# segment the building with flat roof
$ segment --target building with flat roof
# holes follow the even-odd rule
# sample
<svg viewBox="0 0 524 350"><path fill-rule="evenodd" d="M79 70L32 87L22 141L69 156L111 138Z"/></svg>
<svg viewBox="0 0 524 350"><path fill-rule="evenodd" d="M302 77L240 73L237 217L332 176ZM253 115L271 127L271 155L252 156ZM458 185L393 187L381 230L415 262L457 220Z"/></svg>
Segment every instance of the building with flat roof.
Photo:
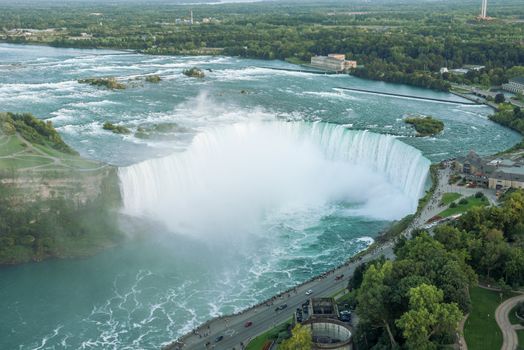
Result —
<svg viewBox="0 0 524 350"><path fill-rule="evenodd" d="M524 189L524 157L521 155L507 155L495 158L483 158L478 155L474 151L470 151L465 157L458 157L454 162L454 169L458 172L462 174L467 181L474 181L477 185L496 190L502 190L512 188L520 188Z"/></svg>
<svg viewBox="0 0 524 350"><path fill-rule="evenodd" d="M311 58L311 66L321 69L339 72L345 72L357 66L357 61L347 60L344 54L330 54L327 56L315 56Z"/></svg>
<svg viewBox="0 0 524 350"><path fill-rule="evenodd" d="M497 190L505 189L510 188L519 188L524 189L524 166L514 166L512 167L501 167L499 168L489 176L489 188Z"/></svg>
<svg viewBox="0 0 524 350"><path fill-rule="evenodd" d="M338 319L340 315L339 314L338 308L337 304L333 298L311 298L309 305L309 312L310 318L331 318Z"/></svg>
<svg viewBox="0 0 524 350"><path fill-rule="evenodd" d="M517 77L510 79L508 83L502 85L502 88L507 91L518 94L524 94L524 76L522 77Z"/></svg>

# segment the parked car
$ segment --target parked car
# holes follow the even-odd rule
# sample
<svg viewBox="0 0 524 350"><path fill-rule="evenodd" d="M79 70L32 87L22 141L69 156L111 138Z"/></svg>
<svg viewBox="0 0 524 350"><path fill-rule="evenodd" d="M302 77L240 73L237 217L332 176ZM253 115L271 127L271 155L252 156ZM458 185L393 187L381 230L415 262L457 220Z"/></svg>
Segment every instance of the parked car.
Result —
<svg viewBox="0 0 524 350"><path fill-rule="evenodd" d="M311 289L307 291L306 290L306 295L311 295L313 292Z"/></svg>
<svg viewBox="0 0 524 350"><path fill-rule="evenodd" d="M223 340L224 337L221 335L219 337L218 335L215 339L215 342L221 342L219 341Z"/></svg>
<svg viewBox="0 0 524 350"><path fill-rule="evenodd" d="M344 274L339 274L341 275L337 275L335 278L335 280L341 280L344 276Z"/></svg>
<svg viewBox="0 0 524 350"><path fill-rule="evenodd" d="M252 321L246 321L244 325L244 327L247 327L245 328L252 326L253 322L252 324Z"/></svg>

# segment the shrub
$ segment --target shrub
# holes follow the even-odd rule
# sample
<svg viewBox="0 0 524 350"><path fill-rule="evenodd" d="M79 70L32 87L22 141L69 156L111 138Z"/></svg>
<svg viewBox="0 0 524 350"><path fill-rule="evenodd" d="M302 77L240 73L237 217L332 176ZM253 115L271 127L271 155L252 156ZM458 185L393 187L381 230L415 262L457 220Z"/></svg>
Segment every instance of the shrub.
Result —
<svg viewBox="0 0 524 350"><path fill-rule="evenodd" d="M479 191L479 193L478 191L475 195L475 198L483 198L484 196L484 194L483 193Z"/></svg>
<svg viewBox="0 0 524 350"><path fill-rule="evenodd" d="M468 204L468 200L466 198L462 198L459 202L460 205L466 205Z"/></svg>
<svg viewBox="0 0 524 350"><path fill-rule="evenodd" d="M494 102L498 104L505 102L505 97L503 93L497 93L495 97Z"/></svg>
<svg viewBox="0 0 524 350"><path fill-rule="evenodd" d="M456 208L457 206L458 205L454 202L452 202L449 207L452 208Z"/></svg>
<svg viewBox="0 0 524 350"><path fill-rule="evenodd" d="M516 310L516 311L519 317L524 318L524 302L521 302L517 305Z"/></svg>
<svg viewBox="0 0 524 350"><path fill-rule="evenodd" d="M159 83L161 80L160 76L156 75L148 75L150 76L146 76L145 81L151 83Z"/></svg>
<svg viewBox="0 0 524 350"><path fill-rule="evenodd" d="M189 77L200 78L204 78L205 76L204 72L200 69L196 67L192 67L194 68L184 70L183 73L185 75Z"/></svg>
<svg viewBox="0 0 524 350"><path fill-rule="evenodd" d="M428 136L437 134L441 132L444 128L444 123L441 121L429 116L425 117L421 117L407 118L406 117L405 122L414 126L414 127L417 132L417 136Z"/></svg>
<svg viewBox="0 0 524 350"><path fill-rule="evenodd" d="M0 125L3 131L10 134L17 132L26 140L32 143L43 145L48 145L59 151L70 154L77 154L77 152L72 149L63 141L61 137L55 129L50 121L45 122L36 118L32 114L26 113L0 113Z"/></svg>
<svg viewBox="0 0 524 350"><path fill-rule="evenodd" d="M109 77L107 78L91 78L78 80L79 83L87 84L95 86L104 87L110 89L124 89L127 87L122 83L118 82L114 77Z"/></svg>
<svg viewBox="0 0 524 350"><path fill-rule="evenodd" d="M120 134L130 134L131 132L129 129L123 126L115 125L111 123L107 122L105 122L102 129L112 131L113 133Z"/></svg>

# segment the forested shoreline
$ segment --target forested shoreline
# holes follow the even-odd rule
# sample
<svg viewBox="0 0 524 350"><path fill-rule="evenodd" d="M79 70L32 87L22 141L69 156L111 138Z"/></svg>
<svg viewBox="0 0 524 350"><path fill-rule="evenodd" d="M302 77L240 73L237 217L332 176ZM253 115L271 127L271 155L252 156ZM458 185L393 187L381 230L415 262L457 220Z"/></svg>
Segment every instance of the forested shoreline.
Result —
<svg viewBox="0 0 524 350"><path fill-rule="evenodd" d="M500 207L476 208L470 210L455 223L438 226L432 235L423 230L416 231L410 240L402 239L395 247L396 260L391 261L383 259L359 266L349 284L352 302L359 317L359 324L354 338L357 348L381 348L434 349L454 343L457 325L464 315L471 311L470 289L480 281L497 285L506 293L524 284L524 191L516 190L506 194Z"/></svg>
<svg viewBox="0 0 524 350"><path fill-rule="evenodd" d="M100 5L64 7L57 5L39 11L21 6L0 6L0 25L3 29L2 41L17 43L39 43L62 47L131 49L150 54L176 54L187 55L218 54L251 58L288 60L294 62L308 62L312 56L338 52L358 61L360 66L351 74L364 78L411 85L446 91L450 89L452 83L464 83L486 86L503 84L515 72L509 71L512 67L524 65L524 24L518 1L514 0L490 6L490 12L496 19L489 21L479 21L475 19L478 3L469 1L444 8L441 4L409 2L394 6L387 3L368 4L357 2L351 6L335 2L331 4L309 4L299 7L284 3L276 5L260 3L247 5L231 4L220 5L172 6L157 4L148 7L138 4L108 6ZM470 64L486 66L484 70L463 75L439 74L440 67L458 68ZM31 28L50 31L33 33L29 36L16 35L16 28ZM195 20L193 25L187 23L190 9L194 12Z"/></svg>

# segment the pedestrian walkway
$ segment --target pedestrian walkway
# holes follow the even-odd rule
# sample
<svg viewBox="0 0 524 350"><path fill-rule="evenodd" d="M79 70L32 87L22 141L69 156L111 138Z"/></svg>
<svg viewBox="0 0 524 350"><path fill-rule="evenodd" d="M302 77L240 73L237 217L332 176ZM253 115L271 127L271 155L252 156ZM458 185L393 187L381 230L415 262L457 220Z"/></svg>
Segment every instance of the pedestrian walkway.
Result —
<svg viewBox="0 0 524 350"><path fill-rule="evenodd" d="M518 337L516 331L518 329L523 329L521 325L512 325L509 319L509 312L520 302L524 302L524 294L522 294L511 298L507 300L502 303L497 307L495 315L497 323L502 331L503 337L503 344L501 350L516 350L518 345Z"/></svg>

